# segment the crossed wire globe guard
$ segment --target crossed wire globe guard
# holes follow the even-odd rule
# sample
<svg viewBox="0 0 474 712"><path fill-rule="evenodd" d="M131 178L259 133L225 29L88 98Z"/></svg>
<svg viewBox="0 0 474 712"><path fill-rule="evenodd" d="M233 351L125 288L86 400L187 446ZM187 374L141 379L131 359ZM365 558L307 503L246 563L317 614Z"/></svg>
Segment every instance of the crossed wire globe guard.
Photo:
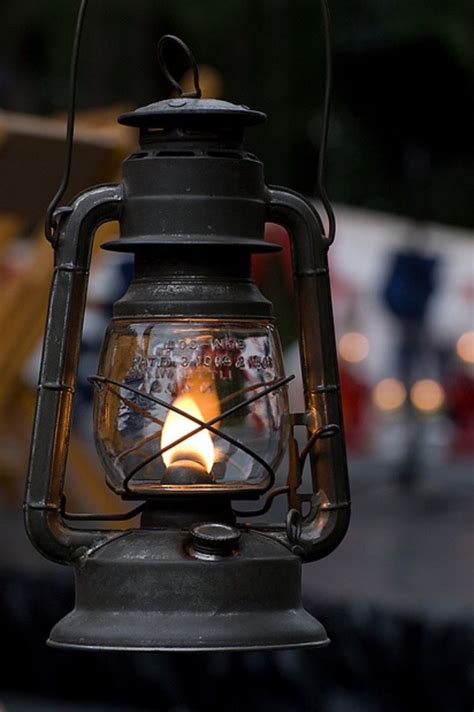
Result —
<svg viewBox="0 0 474 712"><path fill-rule="evenodd" d="M257 516L267 513L275 497L289 492L289 485L275 488L275 472L268 463L249 447L214 426L215 422L220 422L254 402L286 385L295 378L294 375L268 383L256 384L253 389L262 389L259 393L244 399L208 421L196 417L170 403L122 382L97 375L88 379L97 388L108 387L116 397L125 402L127 397L112 387L123 389L159 405L195 423L197 427L166 445L145 459L128 473L124 480L123 485L126 492L134 492L129 487L129 483L136 474L150 463L160 457L167 451L175 447L203 430L207 430L216 436L220 437L244 452L255 460L265 469L269 476L269 481L262 493L270 491L262 507L258 510L234 511L238 516ZM125 521L134 518L143 511L145 504L141 504L128 512L117 514L70 513L66 511L66 499L64 494L62 500L62 513L65 519L81 521L93 520L108 521ZM331 437L341 431L338 425L330 424L314 431L304 447L298 459L298 470L302 472L307 456L317 441L324 438ZM143 416L155 421L151 413L143 409ZM296 509L290 511L296 513Z"/></svg>

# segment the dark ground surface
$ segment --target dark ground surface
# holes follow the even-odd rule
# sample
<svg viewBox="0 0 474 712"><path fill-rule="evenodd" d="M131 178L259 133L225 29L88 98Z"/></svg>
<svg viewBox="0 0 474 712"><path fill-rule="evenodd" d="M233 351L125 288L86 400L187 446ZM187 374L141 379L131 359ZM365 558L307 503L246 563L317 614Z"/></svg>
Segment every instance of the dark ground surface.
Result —
<svg viewBox="0 0 474 712"><path fill-rule="evenodd" d="M398 488L392 472L374 462L360 462L351 466L354 508L350 532L338 550L327 559L305 567L304 586L306 605L326 625L333 645L320 651L239 654L179 655L151 655L62 653L43 646L50 626L72 606L72 585L70 571L44 561L34 552L23 533L21 518L3 515L0 522L0 618L4 656L0 671L0 701L6 712L95 712L149 710L168 712L234 711L312 712L470 712L474 705L472 651L474 642L472 608L472 535L470 529L474 507L472 469L468 463L459 462L427 468L412 492Z"/></svg>

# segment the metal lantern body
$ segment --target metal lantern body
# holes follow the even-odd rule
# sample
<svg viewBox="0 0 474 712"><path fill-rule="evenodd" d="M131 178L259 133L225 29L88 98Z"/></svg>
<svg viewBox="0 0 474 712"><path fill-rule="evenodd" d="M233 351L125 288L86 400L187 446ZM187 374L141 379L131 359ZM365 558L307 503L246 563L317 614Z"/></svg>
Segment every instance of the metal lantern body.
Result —
<svg viewBox="0 0 474 712"><path fill-rule="evenodd" d="M123 184L97 187L80 195L71 207L60 211L54 244L55 266L43 355L25 509L28 534L41 553L52 560L75 566L77 600L74 610L54 627L48 643L57 647L126 650L234 650L323 645L329 641L323 627L303 609L301 601L301 564L329 554L343 538L349 521L349 500L327 260L328 244L313 206L295 192L265 186L262 163L242 147L244 127L263 121L264 114L224 102L183 97L160 102L122 116L120 122L140 129L140 150L123 163ZM113 320L107 332L95 384L95 435L109 486L125 499L140 500L141 528L123 530L75 528L64 508L64 476L93 234L99 223L118 219L122 237L105 247L135 253L135 276L126 294L115 304ZM286 226L292 243L306 412L289 414L281 349L270 305L250 277L250 254L276 249L262 239L266 220ZM244 523L233 505L236 500L264 498L259 512L266 511L279 493L288 496L290 510L286 523L279 526ZM275 489L275 470L288 449L288 483ZM300 454L293 434L296 426L306 427L309 441ZM309 488L301 481L308 457ZM91 519L112 519L103 514Z"/></svg>

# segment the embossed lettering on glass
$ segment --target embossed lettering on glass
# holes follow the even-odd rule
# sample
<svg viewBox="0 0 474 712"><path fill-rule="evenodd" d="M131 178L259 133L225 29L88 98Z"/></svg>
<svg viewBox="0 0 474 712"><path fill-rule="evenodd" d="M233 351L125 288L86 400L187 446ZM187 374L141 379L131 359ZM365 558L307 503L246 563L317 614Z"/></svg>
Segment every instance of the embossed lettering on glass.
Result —
<svg viewBox="0 0 474 712"><path fill-rule="evenodd" d="M262 320L218 322L210 319L198 321L186 320L129 321L118 319L113 321L106 334L99 370L95 400L95 430L97 447L106 471L109 484L117 493L148 491L186 485L200 489L209 485L227 490L265 490L270 483L268 473L259 463L263 459L274 471L279 464L288 440L288 403L285 385L247 403L248 396L258 396L285 378L278 334L271 322ZM214 425L213 431L202 429L197 420ZM235 441L246 444L246 451L239 448Z"/></svg>

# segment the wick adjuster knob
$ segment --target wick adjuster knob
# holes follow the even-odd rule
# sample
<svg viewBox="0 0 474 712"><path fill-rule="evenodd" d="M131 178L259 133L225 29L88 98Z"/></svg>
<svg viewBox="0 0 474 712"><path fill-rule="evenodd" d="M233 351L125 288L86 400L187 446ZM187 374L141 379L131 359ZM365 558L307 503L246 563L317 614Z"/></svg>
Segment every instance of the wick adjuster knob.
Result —
<svg viewBox="0 0 474 712"><path fill-rule="evenodd" d="M236 549L241 535L238 529L229 525L218 523L205 523L194 525L190 530L192 540L190 553L197 558L208 559L218 558L231 555Z"/></svg>

